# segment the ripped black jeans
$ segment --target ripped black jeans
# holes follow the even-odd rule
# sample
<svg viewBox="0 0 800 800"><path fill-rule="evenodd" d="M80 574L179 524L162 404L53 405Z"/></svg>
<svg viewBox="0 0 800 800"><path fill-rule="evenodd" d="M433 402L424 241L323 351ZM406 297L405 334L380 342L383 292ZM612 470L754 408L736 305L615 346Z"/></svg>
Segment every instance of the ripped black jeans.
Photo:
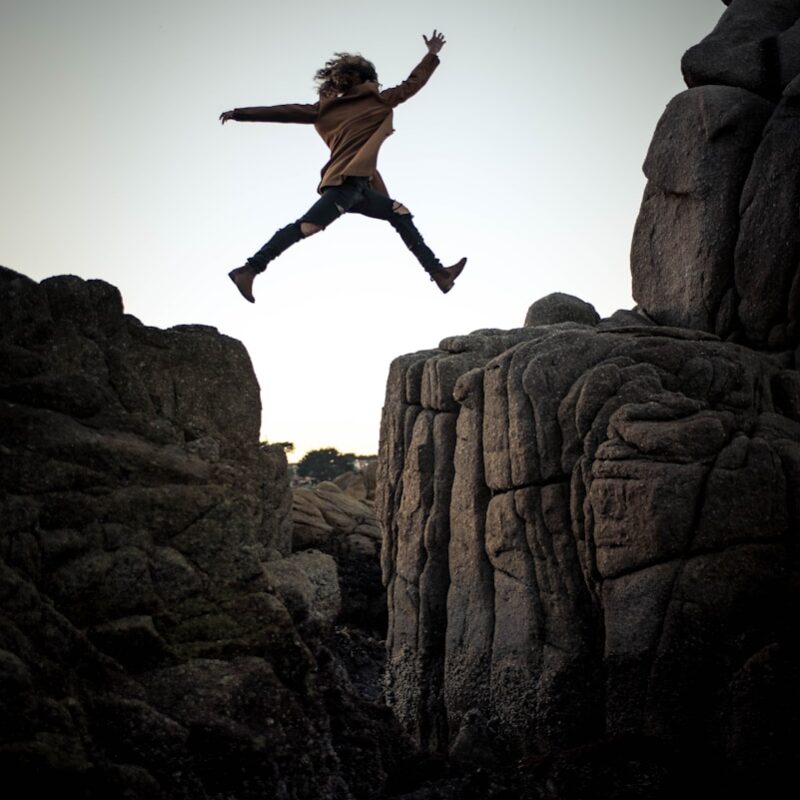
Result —
<svg viewBox="0 0 800 800"><path fill-rule="evenodd" d="M281 229L255 254L247 262L256 273L264 272L269 262L276 258L288 248L302 239L301 222L311 223L324 229L344 213L350 212L389 222L426 271L431 275L442 269L442 265L425 242L413 222L413 216L409 213L398 213L397 208L402 206L390 198L371 189L369 178L357 177L347 177L342 185L324 188L322 196L302 217Z"/></svg>

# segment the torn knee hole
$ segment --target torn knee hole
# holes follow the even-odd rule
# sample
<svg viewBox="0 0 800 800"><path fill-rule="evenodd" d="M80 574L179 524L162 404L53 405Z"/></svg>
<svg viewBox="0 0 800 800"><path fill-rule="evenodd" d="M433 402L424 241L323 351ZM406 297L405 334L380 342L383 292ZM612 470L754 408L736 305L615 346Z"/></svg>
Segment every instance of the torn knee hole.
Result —
<svg viewBox="0 0 800 800"><path fill-rule="evenodd" d="M302 236L305 238L317 233L323 229L319 226L313 223L306 222L302 222L300 226Z"/></svg>
<svg viewBox="0 0 800 800"><path fill-rule="evenodd" d="M345 213L345 209L337 203L335 203L335 205L340 215Z"/></svg>
<svg viewBox="0 0 800 800"><path fill-rule="evenodd" d="M409 215L410 211L404 205L397 201L393 201L393 212L399 215Z"/></svg>

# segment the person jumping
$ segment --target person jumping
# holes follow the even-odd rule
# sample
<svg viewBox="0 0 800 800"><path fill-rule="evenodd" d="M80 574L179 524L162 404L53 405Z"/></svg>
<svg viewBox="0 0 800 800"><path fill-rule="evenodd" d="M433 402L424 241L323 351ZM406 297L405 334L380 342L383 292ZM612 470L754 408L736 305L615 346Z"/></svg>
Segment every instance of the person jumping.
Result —
<svg viewBox="0 0 800 800"><path fill-rule="evenodd" d="M344 213L352 212L389 222L442 292L448 293L468 260L463 258L451 267L444 267L424 241L413 221L413 216L403 204L390 198L377 168L378 153L383 142L392 132L393 108L414 95L424 86L439 63L438 54L445 43L444 35L434 30L430 39L423 35L427 53L405 81L393 88L381 90L374 65L360 55L337 53L314 75L318 85L319 101L313 104L292 104L263 107L237 108L220 114L222 125L229 120L313 124L332 152L322 171L318 191L321 197L301 218L277 231L271 239L242 266L230 271L229 276L245 299L255 302L251 288L255 277L266 269L267 264L295 243L324 229Z"/></svg>

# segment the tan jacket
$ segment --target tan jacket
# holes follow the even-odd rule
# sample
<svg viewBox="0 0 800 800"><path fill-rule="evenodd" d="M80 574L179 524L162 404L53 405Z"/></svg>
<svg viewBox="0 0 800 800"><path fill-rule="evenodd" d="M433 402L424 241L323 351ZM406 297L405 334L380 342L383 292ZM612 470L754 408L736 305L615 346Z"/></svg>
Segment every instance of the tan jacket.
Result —
<svg viewBox="0 0 800 800"><path fill-rule="evenodd" d="M392 132L393 108L408 99L423 87L439 63L438 56L428 53L401 85L381 91L377 83L365 82L340 96L323 97L315 104L292 104L234 109L233 119L240 121L279 122L313 124L331 152L330 158L322 169L318 192L328 186L340 185L347 176L372 178L372 189L385 194L389 194L377 169L378 152L383 142Z"/></svg>

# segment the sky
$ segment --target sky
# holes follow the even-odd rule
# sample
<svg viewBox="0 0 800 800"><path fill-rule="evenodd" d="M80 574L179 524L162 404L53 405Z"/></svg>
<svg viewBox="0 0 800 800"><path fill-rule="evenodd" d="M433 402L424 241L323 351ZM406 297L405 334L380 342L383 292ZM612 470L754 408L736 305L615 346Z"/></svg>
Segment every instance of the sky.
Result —
<svg viewBox="0 0 800 800"><path fill-rule="evenodd" d="M262 439L295 442L294 459L319 446L360 454L376 453L388 365L398 355L436 346L442 338L483 328L521 327L529 304L553 291L567 292L592 303L603 316L632 306L628 250L645 182L641 168L655 125L667 102L682 89L681 54L709 33L725 8L721 0L492 0L353 0L343 3L225 0L2 0L0 11L0 263L37 280L63 273L104 280L120 288L127 311L149 325L206 324L245 343L262 390ZM440 66L422 91L394 111L395 134L382 147L379 167L391 195L412 210L419 230L446 266L467 255L469 264L449 295L440 294L388 224L351 214L289 250L255 281L255 305L243 301L227 277L280 228L300 217L317 198L316 187L328 151L311 126L217 121L221 112L235 107L315 101L313 74L336 51L358 52L374 62L384 88L401 82L426 52L422 36L436 28L446 35Z"/></svg>

